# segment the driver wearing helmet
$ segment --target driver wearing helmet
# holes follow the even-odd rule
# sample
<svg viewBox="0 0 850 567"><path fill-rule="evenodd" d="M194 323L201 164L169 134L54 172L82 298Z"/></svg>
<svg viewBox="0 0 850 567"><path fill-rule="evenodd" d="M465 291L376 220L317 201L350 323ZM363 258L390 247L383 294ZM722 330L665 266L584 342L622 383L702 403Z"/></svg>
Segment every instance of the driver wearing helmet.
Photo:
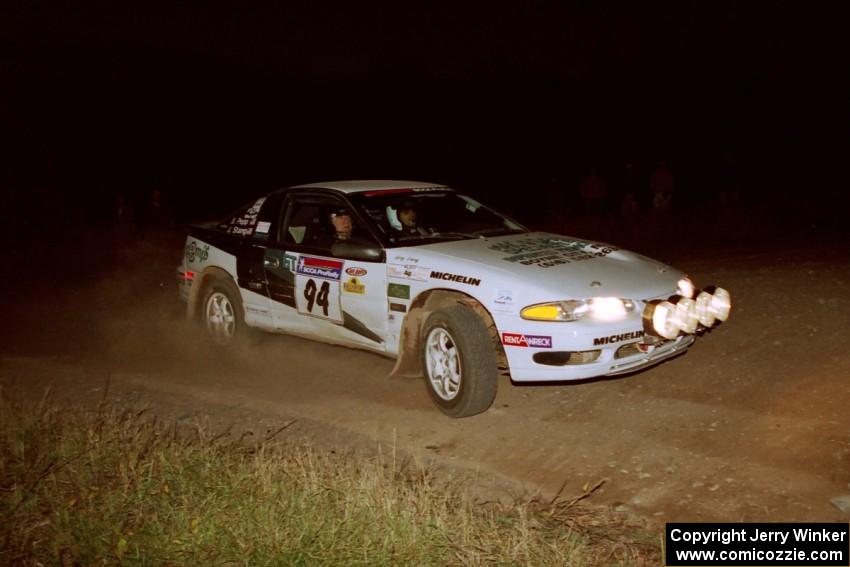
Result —
<svg viewBox="0 0 850 567"><path fill-rule="evenodd" d="M330 222L334 231L333 237L335 241L342 240L350 240L353 229L353 222L350 213L344 208L339 208L332 211L329 215Z"/></svg>
<svg viewBox="0 0 850 567"><path fill-rule="evenodd" d="M350 213L347 209L340 207L336 207L327 212L327 224L323 223L321 230L314 238L313 245L323 248L330 248L336 243L342 241L349 241L352 237L353 227L354 223Z"/></svg>

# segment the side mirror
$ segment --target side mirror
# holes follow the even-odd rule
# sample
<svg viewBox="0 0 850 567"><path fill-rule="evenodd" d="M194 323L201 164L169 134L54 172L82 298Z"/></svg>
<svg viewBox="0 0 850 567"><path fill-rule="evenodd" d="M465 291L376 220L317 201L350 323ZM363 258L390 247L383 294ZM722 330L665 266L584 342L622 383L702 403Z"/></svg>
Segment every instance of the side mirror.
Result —
<svg viewBox="0 0 850 567"><path fill-rule="evenodd" d="M369 240L359 239L355 237L349 240L343 240L334 242L331 248L331 255L336 258L372 262L381 262L385 260L384 249L378 244Z"/></svg>

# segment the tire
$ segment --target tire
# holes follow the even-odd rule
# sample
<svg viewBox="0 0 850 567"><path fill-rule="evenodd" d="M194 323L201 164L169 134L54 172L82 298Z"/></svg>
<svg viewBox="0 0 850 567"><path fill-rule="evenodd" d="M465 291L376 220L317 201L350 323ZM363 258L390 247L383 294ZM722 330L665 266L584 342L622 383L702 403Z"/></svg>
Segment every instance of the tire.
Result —
<svg viewBox="0 0 850 567"><path fill-rule="evenodd" d="M495 398L498 382L497 356L486 325L480 316L466 306L456 305L436 311L429 316L424 326L420 348L426 386L433 401L442 412L451 417L458 418L475 415L489 409Z"/></svg>
<svg viewBox="0 0 850 567"><path fill-rule="evenodd" d="M232 346L247 339L251 331L244 322L244 311L240 293L232 281L221 276L212 276L211 280L205 287L201 306L200 321L209 340L215 345L225 347Z"/></svg>

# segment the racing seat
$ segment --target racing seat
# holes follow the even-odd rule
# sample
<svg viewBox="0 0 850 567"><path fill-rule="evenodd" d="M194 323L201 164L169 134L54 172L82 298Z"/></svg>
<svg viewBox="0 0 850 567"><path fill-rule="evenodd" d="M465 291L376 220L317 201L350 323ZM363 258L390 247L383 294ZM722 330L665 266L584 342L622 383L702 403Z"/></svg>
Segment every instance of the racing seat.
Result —
<svg viewBox="0 0 850 567"><path fill-rule="evenodd" d="M285 237L287 242L309 246L322 246L328 242L329 238L326 228L322 221L322 211L320 206L316 204L304 203L300 203L290 218Z"/></svg>
<svg viewBox="0 0 850 567"><path fill-rule="evenodd" d="M319 207L311 204L300 204L290 217L285 238L287 242L298 244L304 244L309 243L311 239L315 238L315 229L319 224Z"/></svg>

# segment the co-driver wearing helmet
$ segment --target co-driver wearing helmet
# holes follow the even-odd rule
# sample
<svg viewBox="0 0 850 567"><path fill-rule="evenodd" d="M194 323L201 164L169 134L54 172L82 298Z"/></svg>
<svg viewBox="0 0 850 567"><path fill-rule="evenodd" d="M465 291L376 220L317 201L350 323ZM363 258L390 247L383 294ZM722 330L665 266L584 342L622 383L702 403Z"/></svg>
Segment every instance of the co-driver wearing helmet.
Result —
<svg viewBox="0 0 850 567"><path fill-rule="evenodd" d="M388 207L388 214L391 226L397 231L405 235L423 235L428 233L418 225L418 212L415 203L411 201L405 201L399 207L396 212ZM394 211L396 219L391 218Z"/></svg>

